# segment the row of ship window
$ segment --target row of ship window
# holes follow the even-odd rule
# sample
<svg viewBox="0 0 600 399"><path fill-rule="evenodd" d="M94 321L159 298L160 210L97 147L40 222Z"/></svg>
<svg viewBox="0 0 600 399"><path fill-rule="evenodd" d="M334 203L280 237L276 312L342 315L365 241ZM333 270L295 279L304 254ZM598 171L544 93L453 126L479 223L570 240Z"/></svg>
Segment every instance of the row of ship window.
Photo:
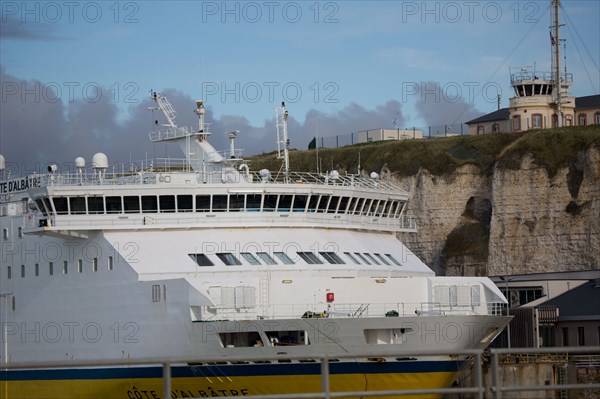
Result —
<svg viewBox="0 0 600 399"><path fill-rule="evenodd" d="M273 252L273 256L266 252L258 252L254 253L246 252L241 252L240 255L243 260L251 265L291 265L297 262L284 252ZM343 253L354 265L392 265L401 266L403 265L390 254L347 252ZM346 264L347 262L339 255L334 252L320 252L317 253L300 251L296 253L298 257L308 264ZM243 264L239 257L230 252L213 254L223 263L228 266L239 266ZM204 253L188 254L196 263L199 266L215 266L214 260Z"/></svg>
<svg viewBox="0 0 600 399"><path fill-rule="evenodd" d="M35 200L37 206L45 217L49 214L64 215L135 213L213 212L312 212L363 215L381 217L392 217L399 218L403 207L404 201L354 197L311 194L296 194L290 195L265 193L261 194L185 195L108 196L66 197L39 198Z"/></svg>
<svg viewBox="0 0 600 399"><path fill-rule="evenodd" d="M91 264L91 270L94 272L98 272L98 258L93 258ZM54 262L48 262L48 275L55 275L55 266ZM79 259L77 263L77 273L83 273L84 269L84 263L82 259ZM62 267L61 274L68 274L69 270L69 265L68 261L64 261ZM109 256L107 266L108 270L114 270L114 258L111 256ZM38 277L40 274L40 266L38 262L34 266L34 276ZM22 279L26 277L26 266L21 264L20 274ZM7 278L12 279L13 275L12 266L7 266Z"/></svg>

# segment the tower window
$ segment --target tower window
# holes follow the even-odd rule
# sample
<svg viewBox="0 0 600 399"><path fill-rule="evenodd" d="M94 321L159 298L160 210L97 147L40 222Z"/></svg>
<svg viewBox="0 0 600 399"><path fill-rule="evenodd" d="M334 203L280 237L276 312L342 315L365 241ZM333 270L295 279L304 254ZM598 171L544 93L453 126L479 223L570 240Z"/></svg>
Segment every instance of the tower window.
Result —
<svg viewBox="0 0 600 399"><path fill-rule="evenodd" d="M532 117L532 128L535 129L540 129L543 127L542 120L542 115L540 114L533 114Z"/></svg>
<svg viewBox="0 0 600 399"><path fill-rule="evenodd" d="M514 116L513 117L513 131L520 131L521 129L521 117L520 115L516 115Z"/></svg>

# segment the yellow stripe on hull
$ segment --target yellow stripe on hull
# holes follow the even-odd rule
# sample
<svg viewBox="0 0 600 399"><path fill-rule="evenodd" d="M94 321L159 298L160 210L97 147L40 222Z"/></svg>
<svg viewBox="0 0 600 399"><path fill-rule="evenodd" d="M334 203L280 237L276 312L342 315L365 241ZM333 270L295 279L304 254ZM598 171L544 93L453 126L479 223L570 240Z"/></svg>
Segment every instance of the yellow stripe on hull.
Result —
<svg viewBox="0 0 600 399"><path fill-rule="evenodd" d="M120 379L0 381L1 390L0 399L163 399L163 381L159 378ZM286 376L198 377L172 378L171 397L166 399L201 397L250 396L255 395L302 393L319 392L321 388L321 378L317 375L290 375ZM370 390L428 389L449 387L456 377L457 372L433 372L429 373L338 374L330 376L330 385L333 392ZM439 395L419 396L397 396L397 398L439 398ZM395 398L391 396L380 397L374 396L370 398Z"/></svg>

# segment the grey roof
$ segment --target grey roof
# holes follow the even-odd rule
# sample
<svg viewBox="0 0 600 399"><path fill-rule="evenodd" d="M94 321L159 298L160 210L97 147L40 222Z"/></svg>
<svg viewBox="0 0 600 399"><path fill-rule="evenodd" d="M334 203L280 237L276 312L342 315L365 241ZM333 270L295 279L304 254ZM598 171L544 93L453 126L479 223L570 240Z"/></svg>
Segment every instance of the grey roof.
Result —
<svg viewBox="0 0 600 399"><path fill-rule="evenodd" d="M519 282L530 281L535 282L561 280L587 280L600 279L600 270L588 270L586 271L574 271L552 272L535 273L525 274L519 274L504 276L503 275L497 276L489 276L490 279L497 284L500 283L504 284L506 276L510 282Z"/></svg>
<svg viewBox="0 0 600 399"><path fill-rule="evenodd" d="M575 108L578 109L596 108L600 108L600 94L596 95L593 95L581 97L577 97L575 100Z"/></svg>
<svg viewBox="0 0 600 399"><path fill-rule="evenodd" d="M558 307L559 311L559 320L588 319L600 319L600 279L591 280L554 298L547 301L538 306L543 306L550 305Z"/></svg>
<svg viewBox="0 0 600 399"><path fill-rule="evenodd" d="M467 122L466 123L467 125L471 124L487 122L498 121L505 121L509 119L509 108L504 108L482 116Z"/></svg>

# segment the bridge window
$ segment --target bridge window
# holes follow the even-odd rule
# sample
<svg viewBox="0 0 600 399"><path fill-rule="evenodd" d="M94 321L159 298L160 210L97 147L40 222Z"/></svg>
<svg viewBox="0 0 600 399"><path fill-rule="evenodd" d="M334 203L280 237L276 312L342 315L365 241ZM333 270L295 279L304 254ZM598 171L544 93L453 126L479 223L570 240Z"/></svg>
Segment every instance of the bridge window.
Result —
<svg viewBox="0 0 600 399"><path fill-rule="evenodd" d="M343 214L347 213L346 211L349 205L350 199L350 197L341 197L338 206L338 211L337 213Z"/></svg>
<svg viewBox="0 0 600 399"><path fill-rule="evenodd" d="M197 195L196 198L196 212L208 212L210 211L210 207L211 201L210 195Z"/></svg>
<svg viewBox="0 0 600 399"><path fill-rule="evenodd" d="M275 211L277 205L278 195L268 194L264 195L263 211Z"/></svg>
<svg viewBox="0 0 600 399"><path fill-rule="evenodd" d="M248 194L246 197L246 210L249 211L259 211L261 207L262 195L260 194Z"/></svg>
<svg viewBox="0 0 600 399"><path fill-rule="evenodd" d="M89 197L87 198L88 206L88 212L91 214L103 214L104 212L104 198L102 197Z"/></svg>
<svg viewBox="0 0 600 399"><path fill-rule="evenodd" d="M336 196L332 196L327 207L327 212L330 213L335 213L339 204L340 198L341 197Z"/></svg>
<svg viewBox="0 0 600 399"><path fill-rule="evenodd" d="M67 198L63 197L56 197L52 199L57 215L64 215L68 214L68 209Z"/></svg>
<svg viewBox="0 0 600 399"><path fill-rule="evenodd" d="M178 195L177 198L177 206L178 212L192 212L193 210L193 199L192 195Z"/></svg>
<svg viewBox="0 0 600 399"><path fill-rule="evenodd" d="M308 196L304 195L295 195L293 207L294 211L299 212L304 212L307 204L308 198Z"/></svg>
<svg viewBox="0 0 600 399"><path fill-rule="evenodd" d="M159 195L160 211L163 213L171 213L175 212L175 196L173 195L161 195L160 197Z"/></svg>
<svg viewBox="0 0 600 399"><path fill-rule="evenodd" d="M227 211L227 206L228 196L226 195L213 195L212 200L212 212L223 212Z"/></svg>
<svg viewBox="0 0 600 399"><path fill-rule="evenodd" d="M145 213L157 213L158 211L158 204L157 197L155 196L142 196L141 198L142 212Z"/></svg>
<svg viewBox="0 0 600 399"><path fill-rule="evenodd" d="M292 207L293 201L293 196L291 195L281 195L279 199L278 207L278 211L281 212L290 212Z"/></svg>
<svg viewBox="0 0 600 399"><path fill-rule="evenodd" d="M41 198L40 200L39 198L35 200L35 202L39 210L42 212L43 216L48 216L48 214L43 202Z"/></svg>
<svg viewBox="0 0 600 399"><path fill-rule="evenodd" d="M71 197L69 198L70 206L70 213L73 214L86 214L86 210L85 197Z"/></svg>
<svg viewBox="0 0 600 399"><path fill-rule="evenodd" d="M125 213L139 213L140 211L140 198L137 196L124 196L123 199L124 209Z"/></svg>
<svg viewBox="0 0 600 399"><path fill-rule="evenodd" d="M112 214L121 213L122 211L121 197L119 196L109 196L111 197L106 197L106 209L107 213Z"/></svg>
<svg viewBox="0 0 600 399"><path fill-rule="evenodd" d="M45 197L44 199L43 197L43 201L47 211L49 212L47 213L53 213L53 210L50 199Z"/></svg>
<svg viewBox="0 0 600 399"><path fill-rule="evenodd" d="M331 196L327 195L322 195L319 202L318 208L318 212L323 212L323 213L327 212L330 200L331 200Z"/></svg>
<svg viewBox="0 0 600 399"><path fill-rule="evenodd" d="M319 199L320 199L319 195L311 195L309 198L308 208L308 212L316 212L319 203Z"/></svg>
<svg viewBox="0 0 600 399"><path fill-rule="evenodd" d="M242 211L244 210L245 206L245 196L242 194L233 194L235 195L230 195L229 200L229 211L233 212Z"/></svg>

